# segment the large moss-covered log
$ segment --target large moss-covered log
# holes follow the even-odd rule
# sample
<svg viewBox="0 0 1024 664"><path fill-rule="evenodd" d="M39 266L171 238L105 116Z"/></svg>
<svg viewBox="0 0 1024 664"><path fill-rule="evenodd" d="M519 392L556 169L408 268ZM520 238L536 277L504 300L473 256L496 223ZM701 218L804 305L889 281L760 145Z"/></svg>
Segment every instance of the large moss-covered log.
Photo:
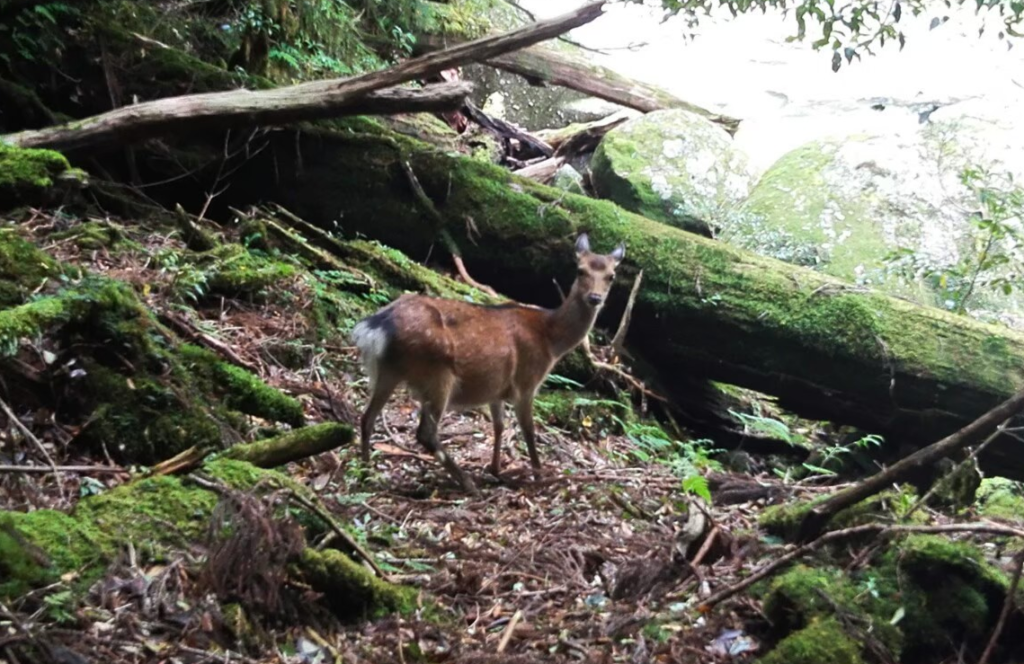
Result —
<svg viewBox="0 0 1024 664"><path fill-rule="evenodd" d="M264 158L277 158L281 180L274 182L271 169L256 159L244 176L258 195L278 199L309 220L328 228L340 217L345 233L364 233L422 259L437 247L438 223L416 198L401 164L406 160L440 213L442 226L459 245L470 274L516 297L541 304L558 303L550 278L558 276L567 284L573 271L571 240L579 230L588 230L598 249L624 239L628 256L604 320L617 319L636 269L644 269L644 286L636 301L628 344L658 371L664 383L683 399L694 375L744 386L778 396L782 406L808 417L852 424L887 436L891 443L927 443L949 434L1008 397L1024 383L1024 335L859 288L812 271L761 257L631 214L610 203L560 192L517 177L499 168L446 154L382 131L367 120L349 134L306 134L297 146L291 138L280 140ZM999 458L998 472L1024 478L1024 458L1003 441L992 446L989 459ZM295 158L302 154L302 177L293 177Z"/></svg>

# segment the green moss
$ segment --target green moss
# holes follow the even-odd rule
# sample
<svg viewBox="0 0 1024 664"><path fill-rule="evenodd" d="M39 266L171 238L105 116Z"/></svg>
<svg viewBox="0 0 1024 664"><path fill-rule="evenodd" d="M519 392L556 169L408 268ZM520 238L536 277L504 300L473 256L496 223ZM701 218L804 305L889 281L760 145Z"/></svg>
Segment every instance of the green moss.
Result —
<svg viewBox="0 0 1024 664"><path fill-rule="evenodd" d="M300 428L275 437L242 445L236 445L225 453L223 457L246 460L260 458L262 467L273 467L282 464L280 457L287 456L288 452L305 450L311 453L315 450L327 450L350 444L355 436L353 427L347 424L328 422Z"/></svg>
<svg viewBox="0 0 1024 664"><path fill-rule="evenodd" d="M230 296L255 295L270 287L281 287L290 279L294 278L298 271L295 265L258 256L238 245L226 245L211 252L205 256L213 259L212 265L207 268L208 275L207 282L210 292Z"/></svg>
<svg viewBox="0 0 1024 664"><path fill-rule="evenodd" d="M113 247L125 239L123 231L109 222L96 220L78 224L68 229L54 233L49 237L54 240L72 239L77 247L83 250L90 250Z"/></svg>
<svg viewBox="0 0 1024 664"><path fill-rule="evenodd" d="M562 428L567 427L572 420L576 409L576 399L577 395L576 391L551 389L542 391L537 397L534 403L536 413L539 419Z"/></svg>
<svg viewBox="0 0 1024 664"><path fill-rule="evenodd" d="M0 571L5 572L0 583L0 597L12 597L71 572L75 573L75 586L82 588L89 586L129 541L135 546L141 563L164 560L174 551L190 548L205 536L213 510L220 498L216 493L174 477L153 477L137 480L101 494L84 498L71 515L52 510L39 510L27 513L0 512ZM251 491L259 485L271 490L284 486L309 497L309 491L281 473L259 469L245 462L219 459L207 464L203 469L232 488Z"/></svg>
<svg viewBox="0 0 1024 664"><path fill-rule="evenodd" d="M861 648L859 642L845 632L837 620L833 617L816 620L800 630L789 635L780 642L768 654L756 661L764 664L861 664L865 662L861 654Z"/></svg>
<svg viewBox="0 0 1024 664"><path fill-rule="evenodd" d="M814 568L803 565L797 565L771 582L763 603L764 611L775 633L786 634L805 628L816 621L833 615L839 610L849 615L857 617L891 653L898 656L901 650L903 637L897 626L889 624L896 606L887 598L877 596L854 584L858 581L842 570L829 567Z"/></svg>
<svg viewBox="0 0 1024 664"><path fill-rule="evenodd" d="M758 518L759 525L771 534L780 536L790 541L797 537L803 521L814 505L828 497L820 497L810 501L773 505L766 508L762 511Z"/></svg>
<svg viewBox="0 0 1024 664"><path fill-rule="evenodd" d="M90 396L86 401L93 406L88 425L83 432L83 442L105 447L115 456L141 463L155 463L193 446L212 449L220 445L222 437L217 421L198 404L179 392L173 380L162 379L138 374L126 375L91 360L83 360Z"/></svg>
<svg viewBox="0 0 1024 664"><path fill-rule="evenodd" d="M877 568L877 591L884 597L892 598L905 609L905 616L899 625L905 636L905 655L908 661L917 661L940 652L949 643L963 643L973 647L983 646L1004 601L1008 585L1006 575L985 560L978 548L966 542L953 541L937 535L913 535L887 550Z"/></svg>
<svg viewBox="0 0 1024 664"><path fill-rule="evenodd" d="M331 549L320 551L307 548L303 553L299 565L303 574L311 584L325 594L325 599L336 614L349 618L380 617L392 612L411 613L415 608L416 594L414 590L392 585L378 578L369 570L339 551Z"/></svg>
<svg viewBox="0 0 1024 664"><path fill-rule="evenodd" d="M397 133L415 138L438 148L448 151L456 151L459 141L459 134L441 119L429 113L416 113L391 116L382 116L377 120L389 129Z"/></svg>
<svg viewBox="0 0 1024 664"><path fill-rule="evenodd" d="M145 552L147 560L159 559L169 547L182 548L202 538L208 526L210 515L218 500L216 493L194 486L186 486L179 477L162 476L138 480L81 502L75 514L76 520L91 524L113 543L133 542L137 546L144 542L151 542L153 547Z"/></svg>
<svg viewBox="0 0 1024 664"><path fill-rule="evenodd" d="M71 167L63 155L49 150L23 149L12 147L0 142L0 211L7 210L21 205L36 204L44 200L46 193L53 185L56 177Z"/></svg>
<svg viewBox="0 0 1024 664"><path fill-rule="evenodd" d="M1003 478L983 478L977 491L975 504L980 515L1005 520L1019 522L1024 519L1024 498L1021 494L1021 484L1017 482Z"/></svg>
<svg viewBox="0 0 1024 664"><path fill-rule="evenodd" d="M19 340L23 338L38 338L46 328L58 322L65 321L68 317L66 302L60 297L47 297L10 309L0 311L0 355L11 355L16 351Z"/></svg>
<svg viewBox="0 0 1024 664"><path fill-rule="evenodd" d="M79 571L110 553L107 543L95 529L84 527L66 514L52 510L37 510L29 513L0 512L0 597L7 598L20 596L31 589L55 581L62 571Z"/></svg>
<svg viewBox="0 0 1024 664"><path fill-rule="evenodd" d="M30 292L40 287L48 277L55 276L59 270L57 264L52 258L18 235L13 228L0 228L0 309L22 303Z"/></svg>
<svg viewBox="0 0 1024 664"><path fill-rule="evenodd" d="M185 344L178 349L186 370L208 386L208 391L217 395L228 408L275 422L282 422L298 427L304 423L305 417L301 403L265 383L257 376L246 370L223 361L218 356L207 350L193 345Z"/></svg>

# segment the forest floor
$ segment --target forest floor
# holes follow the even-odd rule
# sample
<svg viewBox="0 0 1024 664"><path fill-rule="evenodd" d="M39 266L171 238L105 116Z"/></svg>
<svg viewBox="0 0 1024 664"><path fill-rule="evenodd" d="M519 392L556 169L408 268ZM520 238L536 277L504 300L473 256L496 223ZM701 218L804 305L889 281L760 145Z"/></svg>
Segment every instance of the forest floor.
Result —
<svg viewBox="0 0 1024 664"><path fill-rule="evenodd" d="M739 631L760 621L757 603L741 599L707 616L694 612L694 601L737 580L764 552L756 536L699 566L698 572L674 555L691 503L672 467L655 459L641 461L627 435L595 430L585 438L542 422L539 450L545 467L542 480L533 479L513 417L505 430L502 480L487 473L492 445L491 425L482 412L448 413L441 424L442 443L484 491L482 500L468 499L415 441L416 405L400 390L378 421L372 473L362 477L357 445L288 465L286 472L311 488L396 582L420 588L421 609L411 615L345 624L278 623L240 629L211 597L196 596L195 569L203 551L182 551L178 559L142 566L131 548L78 606L56 587L40 589L44 609L28 612L33 596L0 610L0 619L15 630L0 639L32 638L57 661L166 662L234 661L457 662L708 661L731 647L734 653L756 650L756 639ZM353 347L309 345L304 289L292 283L289 303L226 299L185 307L172 293L181 274L157 265L152 257L184 248L170 236L102 221L133 241L129 249L83 248L81 242L51 239L64 226L59 217L42 215L22 225L38 246L65 263L129 282L154 312L184 317L201 337L216 340L273 385L303 401L308 422L355 421L366 389ZM70 429L49 413L37 412L30 426L58 466L93 466L95 471L0 475L0 507L23 511L47 508L71 510L80 497L109 490L131 476L66 444ZM748 502L713 509L711 519L722 533L754 532L758 505ZM302 363L280 359L288 348L304 350ZM2 461L20 463L33 454L27 447Z"/></svg>

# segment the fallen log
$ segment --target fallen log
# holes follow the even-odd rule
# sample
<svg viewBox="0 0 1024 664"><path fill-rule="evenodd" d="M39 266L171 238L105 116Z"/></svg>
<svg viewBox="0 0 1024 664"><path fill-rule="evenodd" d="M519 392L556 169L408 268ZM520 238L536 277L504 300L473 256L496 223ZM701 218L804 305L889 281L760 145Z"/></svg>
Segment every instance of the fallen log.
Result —
<svg viewBox="0 0 1024 664"><path fill-rule="evenodd" d="M337 108L363 101L363 106L356 115L381 111L379 98L376 111L367 110L365 99L368 94L429 76L442 70L490 58L552 38L592 21L603 13L604 1L590 4L558 17L413 58L387 69L349 78L307 82L302 84L260 91L238 90L197 94L146 102L116 109L100 115L55 127L0 136L0 142L19 147L51 148L66 151L115 146L186 130L216 126L279 124L339 115ZM432 110L445 110L460 107L469 91L466 86L453 83L439 89L457 93ZM410 112L408 106L399 111L392 98L413 92L395 90L386 112ZM418 110L428 110L421 104Z"/></svg>
<svg viewBox="0 0 1024 664"><path fill-rule="evenodd" d="M547 48L533 47L503 54L486 59L485 64L519 75L532 82L538 81L572 89L582 93L646 113L669 108L680 108L702 116L720 125L731 134L735 134L739 126L739 119L716 113L680 99L657 87L628 78L610 69L567 56ZM422 35L417 38L417 52L426 53L445 48L448 42L445 37L436 35Z"/></svg>
<svg viewBox="0 0 1024 664"><path fill-rule="evenodd" d="M632 214L612 204L547 188L491 165L451 156L400 136L349 136L320 132L279 139L240 172L251 194L279 202L304 218L328 229L341 216L346 233L367 235L421 260L428 256L442 229L460 245L467 268L476 278L521 301L554 307L559 300L550 278L572 276L571 239L584 229L599 243L627 242L627 259L619 271L624 285L614 289L603 320L618 321L636 270L644 269L644 287L637 296L626 346L658 374L660 389L675 401L685 402L695 377L748 387L777 397L780 406L812 419L845 423L886 437L893 452L899 443L926 445L959 429L1024 386L1024 335L845 283L814 271L745 252ZM979 460L1003 476L1024 478L1024 454L1004 435ZM440 216L430 219L410 188L401 163L412 169ZM294 176L296 154L303 156L302 178ZM276 159L280 181L261 160Z"/></svg>
<svg viewBox="0 0 1024 664"><path fill-rule="evenodd" d="M374 92L360 98L323 88L298 90L299 86L257 91L241 89L231 91L166 98L119 108L93 117L44 128L0 136L0 142L23 148L46 148L65 152L108 149L180 132L193 132L243 125L278 125L334 117L357 115L379 115L450 110L460 108L472 90L472 84L466 81L430 85L420 89L398 88Z"/></svg>
<svg viewBox="0 0 1024 664"><path fill-rule="evenodd" d="M346 424L324 423L294 430L265 440L234 446L224 453L222 457L247 462L259 468L275 468L291 462L315 456L351 443L354 435L352 427Z"/></svg>

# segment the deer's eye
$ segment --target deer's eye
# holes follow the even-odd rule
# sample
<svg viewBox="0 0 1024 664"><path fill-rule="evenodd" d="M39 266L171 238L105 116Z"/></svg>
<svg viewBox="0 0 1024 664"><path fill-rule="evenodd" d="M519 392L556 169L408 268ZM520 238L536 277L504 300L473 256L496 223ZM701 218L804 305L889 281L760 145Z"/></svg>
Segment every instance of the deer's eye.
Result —
<svg viewBox="0 0 1024 664"><path fill-rule="evenodd" d="M579 268L577 271L577 275L579 276L583 276L587 273L586 272L583 268Z"/></svg>
<svg viewBox="0 0 1024 664"><path fill-rule="evenodd" d="M609 283L611 283L612 282L614 278L614 274L609 274L605 275L605 281Z"/></svg>

